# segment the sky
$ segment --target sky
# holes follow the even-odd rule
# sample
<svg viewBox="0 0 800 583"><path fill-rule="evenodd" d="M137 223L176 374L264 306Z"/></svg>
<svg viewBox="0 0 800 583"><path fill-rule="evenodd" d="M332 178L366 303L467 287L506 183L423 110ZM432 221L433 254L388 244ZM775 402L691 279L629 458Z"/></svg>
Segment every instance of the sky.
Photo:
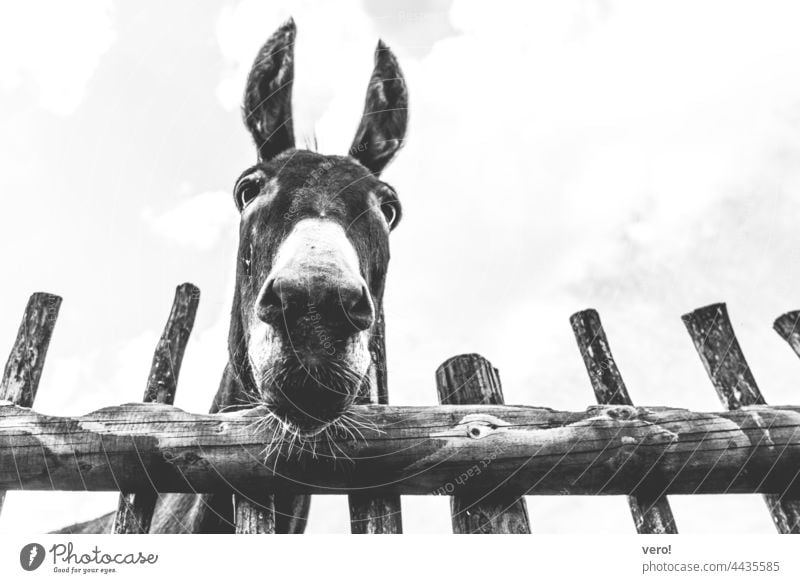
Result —
<svg viewBox="0 0 800 583"><path fill-rule="evenodd" d="M454 354L479 351L500 369L506 402L581 411L595 400L567 318L588 306L598 309L634 403L712 411L721 407L679 316L696 308L724 300L755 377L770 404L797 404L800 361L771 328L776 316L800 307L800 36L796 30L800 7L791 2L580 0L523 3L452 0L301 2L245 0L214 3L27 0L0 4L0 331L0 351L10 349L29 293L45 290L65 297L35 404L39 412L74 415L141 399L155 345L169 311L175 286L189 280L203 290L198 317L184 360L175 405L199 413L208 409L224 365L239 219L230 193L236 176L255 160L255 150L239 118L244 81L259 45L291 15L298 26L293 104L297 143L316 139L322 154L345 154L358 124L378 38L396 51L410 90L410 124L405 146L383 176L400 194L404 219L394 234L385 302L391 403L402 405L435 405L435 367ZM0 532L40 532L110 511L117 503L115 493L11 492L0 517ZM544 533L634 533L625 497L528 497L532 529ZM769 533L775 530L759 495L670 497L678 528L687 533ZM450 532L449 504L443 497L404 497L405 532ZM349 532L346 498L315 496L308 532Z"/></svg>

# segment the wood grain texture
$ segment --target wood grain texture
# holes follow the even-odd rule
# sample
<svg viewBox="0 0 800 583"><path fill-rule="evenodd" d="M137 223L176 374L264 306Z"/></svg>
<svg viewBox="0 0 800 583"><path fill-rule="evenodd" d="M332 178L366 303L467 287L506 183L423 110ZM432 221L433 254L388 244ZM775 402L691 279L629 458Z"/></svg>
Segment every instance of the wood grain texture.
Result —
<svg viewBox="0 0 800 583"><path fill-rule="evenodd" d="M255 424L267 412L262 408L219 414L191 414L167 405L137 403L102 409L80 417L54 417L0 402L0 489L122 490L130 492L153 487L160 492L227 492L234 486L246 495L284 487L298 493L392 492L398 494L430 494L443 489L448 495L483 494L499 488L508 493L634 495L659 489L668 494L723 493L797 493L796 473L800 463L800 407L753 406L719 413L700 413L664 407L594 406L582 412L562 412L544 408L480 405L424 407L354 406L354 413L374 421L378 430L364 430L364 440L335 440L342 453L334 463L320 441L316 459L265 455L268 435ZM475 468L486 458L493 462L476 475Z"/></svg>
<svg viewBox="0 0 800 583"><path fill-rule="evenodd" d="M197 287L190 283L184 283L176 288L173 304L166 324L155 350L144 396L142 402L155 402L168 404L173 402L183 358L193 327L199 303L200 291Z"/></svg>
<svg viewBox="0 0 800 583"><path fill-rule="evenodd" d="M351 534L402 534L402 518L400 508L400 494L381 492L377 494L368 493L349 493L348 498L350 512Z"/></svg>
<svg viewBox="0 0 800 583"><path fill-rule="evenodd" d="M720 303L702 307L681 317L721 401L727 409L732 410L745 406L765 403L734 332L725 304Z"/></svg>
<svg viewBox="0 0 800 583"><path fill-rule="evenodd" d="M773 516L778 515L779 519L778 527L782 532L786 529L795 534L800 532L800 504L796 499L790 503L781 502L780 498L765 496L766 502L770 506ZM782 338L786 341L796 354L800 357L800 311L794 311L784 314L775 320L774 328Z"/></svg>
<svg viewBox="0 0 800 583"><path fill-rule="evenodd" d="M599 404L614 405L633 405L626 387L613 355L597 310L589 309L573 314L569 319L597 400ZM677 529L672 511L666 497L662 496L660 490L627 497L637 532L641 534L677 534Z"/></svg>
<svg viewBox="0 0 800 583"><path fill-rule="evenodd" d="M252 499L247 499L243 496L235 496L234 502L235 530L236 534L273 534L276 532L274 496L265 496L261 504Z"/></svg>
<svg viewBox="0 0 800 583"><path fill-rule="evenodd" d="M46 356L62 300L59 296L46 293L35 293L30 296L16 339L6 363L0 386L0 400L7 400L24 407L31 407L34 402Z"/></svg>
<svg viewBox="0 0 800 583"><path fill-rule="evenodd" d="M402 534L402 516L400 495L394 493L378 492L376 493L352 493L348 495L351 529L352 534ZM370 377L375 384L374 395L363 395L359 402L363 404L375 403L388 405L388 378L386 360L385 333L385 324L382 308L376 314L376 321L372 334L370 349L372 364Z"/></svg>
<svg viewBox="0 0 800 583"><path fill-rule="evenodd" d="M8 401L23 407L33 407L47 352L60 308L62 299L58 296L38 291L30 296L15 341L5 365L3 376L0 380L0 400ZM0 488L0 513L2 513L6 492Z"/></svg>
<svg viewBox="0 0 800 583"><path fill-rule="evenodd" d="M700 308L682 317L701 359L722 403L730 410L756 405L767 405L765 400L756 382L737 339L725 304L719 303ZM800 465L793 469L789 468L790 478L787 490L766 494L764 498L776 528L781 534L800 534L800 502L796 494L789 496L788 488L797 478L800 471ZM766 425L764 439L769 440L771 426Z"/></svg>
<svg viewBox="0 0 800 583"><path fill-rule="evenodd" d="M194 323L199 302L200 290L191 283L184 283L176 288L174 299L167 322L156 347L143 399L145 403L173 404L179 375L184 354ZM145 534L149 532L158 496L154 489L150 488L136 493L121 493L112 529L114 534Z"/></svg>
<svg viewBox="0 0 800 583"><path fill-rule="evenodd" d="M492 493L482 496L451 496L451 512L453 532L457 534L527 534L531 532L526 502L522 497L503 494ZM498 370L494 368L488 360L477 354L466 354L453 357L446 361L436 371L436 382L440 403L453 405L466 404L503 404L504 400Z"/></svg>

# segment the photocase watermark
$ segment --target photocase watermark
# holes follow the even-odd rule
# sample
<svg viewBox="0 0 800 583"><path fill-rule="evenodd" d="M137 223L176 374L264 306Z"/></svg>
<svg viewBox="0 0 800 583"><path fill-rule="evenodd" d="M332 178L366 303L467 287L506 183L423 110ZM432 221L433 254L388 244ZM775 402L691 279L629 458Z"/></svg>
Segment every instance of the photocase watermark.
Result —
<svg viewBox="0 0 800 583"><path fill-rule="evenodd" d="M111 553L105 552L96 545L88 551L77 551L72 542L53 544L47 552L40 543L30 543L23 546L20 552L20 566L27 571L33 571L41 567L48 556L52 559L52 572L63 574L108 574L117 572L117 566L128 565L154 565L158 560L160 555L151 553L144 553L140 551L125 553Z"/></svg>
<svg viewBox="0 0 800 583"><path fill-rule="evenodd" d="M318 184L324 175L334 167L334 163L330 160L326 160L311 172L308 177L299 188L299 190L311 188ZM298 209L293 207L288 211L284 213L282 218L287 222L292 222L298 213Z"/></svg>
<svg viewBox="0 0 800 583"><path fill-rule="evenodd" d="M311 326L313 333L322 347L323 351L329 356L343 358L337 351L332 338L329 335L327 331L321 324L322 316L317 310L315 302L307 303L309 318L311 322Z"/></svg>
<svg viewBox="0 0 800 583"><path fill-rule="evenodd" d="M43 319L45 323L54 323L57 319L61 303L61 298L56 296L52 296L47 299L44 308L44 317Z"/></svg>
<svg viewBox="0 0 800 583"><path fill-rule="evenodd" d="M397 20L409 22L419 22L423 20L429 16L427 12L417 11L401 10L395 13L395 17Z"/></svg>
<svg viewBox="0 0 800 583"><path fill-rule="evenodd" d="M463 487L471 479L481 474L497 457L501 452L501 448L497 447L485 457L468 469L463 472L453 480L448 482L430 492L434 495L452 495L459 487Z"/></svg>
<svg viewBox="0 0 800 583"><path fill-rule="evenodd" d="M364 152L369 148L369 144L365 142L359 142L358 144L353 144L349 150L349 153L351 156L357 153Z"/></svg>
<svg viewBox="0 0 800 583"><path fill-rule="evenodd" d="M20 552L20 564L23 569L27 571L33 571L41 566L46 556L45 548L41 544L35 543L30 543L24 546L23 546Z"/></svg>

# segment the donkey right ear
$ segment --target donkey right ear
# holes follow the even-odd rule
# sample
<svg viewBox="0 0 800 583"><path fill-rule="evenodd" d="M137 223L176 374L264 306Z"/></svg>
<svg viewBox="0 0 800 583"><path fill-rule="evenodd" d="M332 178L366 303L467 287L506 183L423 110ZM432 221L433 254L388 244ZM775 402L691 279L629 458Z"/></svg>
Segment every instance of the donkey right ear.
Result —
<svg viewBox="0 0 800 583"><path fill-rule="evenodd" d="M260 160L266 161L286 150L294 147L294 139L291 106L291 94L293 79L293 53L296 31L294 21L290 19L267 40L259 52L250 71L244 97L243 111L244 121L254 140L258 150Z"/></svg>
<svg viewBox="0 0 800 583"><path fill-rule="evenodd" d="M392 51L380 40L375 53L375 64L368 88L363 116L350 150L350 155L375 174L379 175L386 165L390 162L402 145L406 130L408 118L408 94L404 79L397 60Z"/></svg>

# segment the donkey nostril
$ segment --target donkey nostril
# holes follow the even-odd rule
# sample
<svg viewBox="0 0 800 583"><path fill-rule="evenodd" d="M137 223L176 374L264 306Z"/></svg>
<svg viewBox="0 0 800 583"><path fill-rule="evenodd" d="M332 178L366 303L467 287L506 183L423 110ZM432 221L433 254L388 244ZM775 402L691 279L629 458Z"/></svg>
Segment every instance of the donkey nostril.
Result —
<svg viewBox="0 0 800 583"><path fill-rule="evenodd" d="M348 318L351 324L360 331L366 330L371 327L374 321L374 310L369 291L366 286L362 286L360 295L356 296L349 306L345 306Z"/></svg>
<svg viewBox="0 0 800 583"><path fill-rule="evenodd" d="M306 318L313 322L313 327L330 329L330 333L347 335L368 329L374 324L375 312L370 292L363 282L351 281L343 281L334 286L318 277L316 281L310 281L308 277L299 277L294 274L281 273L269 278L263 286L256 303L256 314L260 320L272 326L283 329L294 322Z"/></svg>
<svg viewBox="0 0 800 583"><path fill-rule="evenodd" d="M282 299L275 290L275 278L270 278L265 284L257 301L256 312L258 317L263 321L268 322L275 312L282 309Z"/></svg>

